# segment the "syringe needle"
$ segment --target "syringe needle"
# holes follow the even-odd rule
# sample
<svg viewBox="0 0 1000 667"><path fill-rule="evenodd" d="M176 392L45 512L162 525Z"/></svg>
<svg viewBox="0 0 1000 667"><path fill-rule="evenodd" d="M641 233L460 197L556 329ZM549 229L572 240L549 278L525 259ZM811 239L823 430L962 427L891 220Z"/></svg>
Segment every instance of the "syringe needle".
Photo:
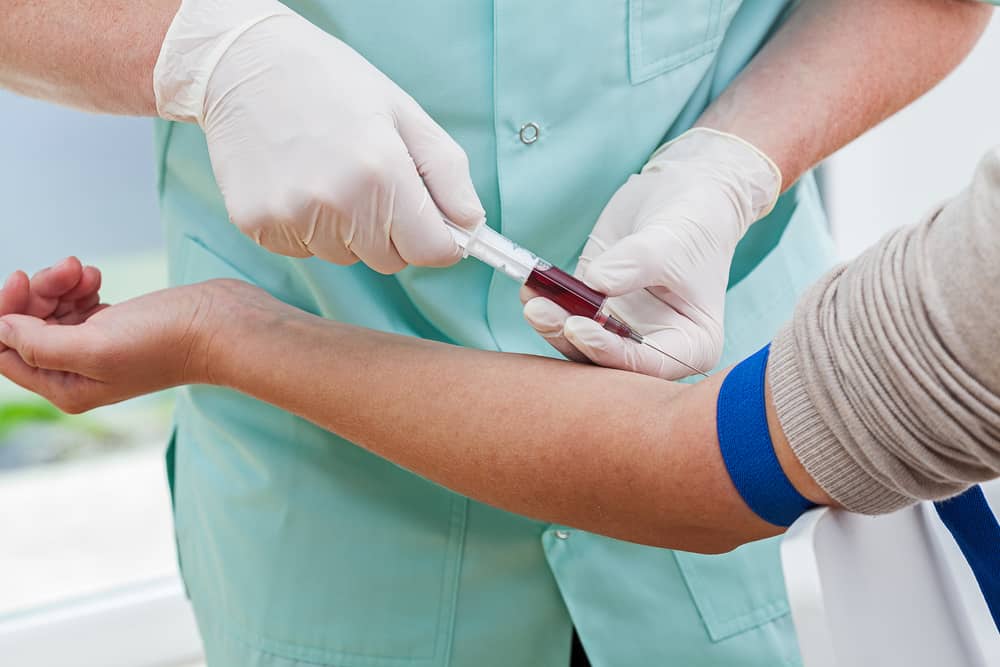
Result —
<svg viewBox="0 0 1000 667"><path fill-rule="evenodd" d="M474 230L465 229L445 220L458 246L462 248L465 255L474 257L525 285L538 295L549 299L573 315L586 317L596 322L610 332L648 346L696 374L708 378L707 374L647 341L624 322L618 319L605 309L608 297L539 257L491 228L483 222Z"/></svg>
<svg viewBox="0 0 1000 667"><path fill-rule="evenodd" d="M706 378L709 377L705 372L698 369L667 352L650 342L640 335L637 335L638 339L636 342L643 344L651 348L699 375ZM636 341L636 335L631 338Z"/></svg>

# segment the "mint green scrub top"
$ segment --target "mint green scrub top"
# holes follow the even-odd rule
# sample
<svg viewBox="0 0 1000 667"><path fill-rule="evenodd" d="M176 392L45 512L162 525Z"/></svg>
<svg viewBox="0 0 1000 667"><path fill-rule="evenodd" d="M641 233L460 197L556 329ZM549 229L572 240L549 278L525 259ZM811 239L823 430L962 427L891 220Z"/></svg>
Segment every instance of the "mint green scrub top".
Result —
<svg viewBox="0 0 1000 667"><path fill-rule="evenodd" d="M226 389L198 385L179 392L174 442L168 454L181 568L212 667L323 665L342 667L567 667L574 624L594 666L775 666L800 664L774 540L754 543L722 556L705 556L639 546L520 517L459 496L288 413ZM570 270L607 200L662 142L686 130L756 52L781 19L785 3L730 0L605 0L571 3L561 0L436 0L429 2L303 0L287 4L353 47L415 98L468 151L473 179L491 224L521 244ZM360 326L484 349L554 356L554 351L523 322L517 284L470 258L449 269L412 268L384 277L359 264L348 267L278 256L259 248L229 223L199 127L165 122L157 126L161 204L173 284L230 276L248 281L310 313ZM809 175L740 244L731 274L723 365L740 359L766 342L791 312L797 295L832 262L832 250L816 186ZM521 131L529 122L538 126L537 140ZM278 348L260 363L281 363Z"/></svg>

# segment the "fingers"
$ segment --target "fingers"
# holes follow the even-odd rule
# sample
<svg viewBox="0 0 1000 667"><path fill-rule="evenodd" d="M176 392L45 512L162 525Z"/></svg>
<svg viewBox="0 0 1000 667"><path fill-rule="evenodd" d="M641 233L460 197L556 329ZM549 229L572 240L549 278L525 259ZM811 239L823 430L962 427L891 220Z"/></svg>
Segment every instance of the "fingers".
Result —
<svg viewBox="0 0 1000 667"><path fill-rule="evenodd" d="M51 399L50 393L41 376L42 372L37 368L29 365L22 359L16 350L8 348L0 351L0 374L23 388Z"/></svg>
<svg viewBox="0 0 1000 667"><path fill-rule="evenodd" d="M297 229L290 225L284 224L277 219L266 216L257 216L252 223L246 223L236 222L237 218L231 215L232 220L259 245L274 253L290 257L301 258L306 258L315 254L320 257L320 252L330 252L326 245L318 245L319 250L309 247L309 238L303 239ZM324 223L322 217L317 215L320 224Z"/></svg>
<svg viewBox="0 0 1000 667"><path fill-rule="evenodd" d="M49 316L62 324L74 324L84 321L89 313L100 301L100 290L102 277L99 270L95 267L88 266L83 269L82 277L78 285L60 299L55 311Z"/></svg>
<svg viewBox="0 0 1000 667"><path fill-rule="evenodd" d="M91 266L86 266L82 268L81 278L76 286L60 298L65 301L79 301L93 298L97 294L98 294L102 284L102 275L98 268Z"/></svg>
<svg viewBox="0 0 1000 667"><path fill-rule="evenodd" d="M78 286L83 275L83 267L78 258L71 256L50 267L43 269L34 275L31 280L31 290L33 295L45 299L59 299L67 295Z"/></svg>
<svg viewBox="0 0 1000 667"><path fill-rule="evenodd" d="M47 399L63 411L70 413L79 413L98 405L99 401L93 399L100 394L101 388L99 383L91 379L65 372L48 370L33 367L26 363L14 349L0 350L0 374L16 384Z"/></svg>
<svg viewBox="0 0 1000 667"><path fill-rule="evenodd" d="M448 266L460 260L463 254L443 220L443 216L421 179L414 162L390 118L379 118L372 124L367 142L369 153L348 180L344 190L350 193L351 206L341 207L352 218L337 225L328 220L312 225L317 238L307 245L314 254L325 259L324 250L338 245L346 248L372 269L384 274L396 273L410 264L421 266Z"/></svg>
<svg viewBox="0 0 1000 667"><path fill-rule="evenodd" d="M663 240L647 228L623 238L588 263L582 273L582 279L593 288L610 296L618 296L650 286L661 285L663 278L663 267L667 260L667 248Z"/></svg>
<svg viewBox="0 0 1000 667"><path fill-rule="evenodd" d="M0 319L0 344L16 352L28 366L41 369L81 373L89 361L82 338L83 332L77 327L68 327L58 324L53 324L37 318L26 315L7 315Z"/></svg>
<svg viewBox="0 0 1000 667"><path fill-rule="evenodd" d="M96 305L101 284L101 272L94 266L83 267L77 258L71 257L37 273L29 280L23 272L19 271L10 276L0 293L0 316L11 314L24 314L41 318L55 317L62 318L71 313L84 311Z"/></svg>
<svg viewBox="0 0 1000 667"><path fill-rule="evenodd" d="M46 318L52 315L57 309L63 296L73 291L78 286L84 269L76 257L69 257L52 266L41 270L32 277L29 293L29 299L26 307L22 312L33 317Z"/></svg>
<svg viewBox="0 0 1000 667"><path fill-rule="evenodd" d="M568 359L579 362L587 361L587 357L565 338L563 333L564 325L569 317L569 313L558 305L543 297L535 297L528 300L524 305L523 314L528 323L551 345Z"/></svg>
<svg viewBox="0 0 1000 667"><path fill-rule="evenodd" d="M17 271L9 276L0 292L0 316L15 313L22 313L26 311L30 296L30 278L22 271Z"/></svg>
<svg viewBox="0 0 1000 667"><path fill-rule="evenodd" d="M564 330L565 338L594 363L605 367L631 371L670 380L688 376L691 372L681 365L647 346L611 333L592 320L580 317L572 317L567 320Z"/></svg>
<svg viewBox="0 0 1000 667"><path fill-rule="evenodd" d="M405 112L400 114L398 131L406 146L419 175L437 207L451 222L472 229L485 219L485 212L472 182L468 157L458 143L413 102L413 106Z"/></svg>
<svg viewBox="0 0 1000 667"><path fill-rule="evenodd" d="M565 322L564 337L592 362L602 366L621 369L670 380L677 380L701 372L707 372L716 365L718 359L710 360L705 358L706 343L703 330L689 323L678 326L670 326L645 337L649 341L666 354L645 345L609 332L592 320L580 317L571 317Z"/></svg>
<svg viewBox="0 0 1000 667"><path fill-rule="evenodd" d="M61 315L57 315L55 318L60 325L75 325L84 322L97 312L101 306L100 301L100 295L95 293L90 296L82 299L74 303L72 309Z"/></svg>
<svg viewBox="0 0 1000 667"><path fill-rule="evenodd" d="M391 226L391 239L400 256L406 263L421 266L440 267L449 266L462 259L462 252L444 221L445 214L439 209L421 176L416 162L406 153L407 148L400 140L399 149L401 162L397 172Z"/></svg>

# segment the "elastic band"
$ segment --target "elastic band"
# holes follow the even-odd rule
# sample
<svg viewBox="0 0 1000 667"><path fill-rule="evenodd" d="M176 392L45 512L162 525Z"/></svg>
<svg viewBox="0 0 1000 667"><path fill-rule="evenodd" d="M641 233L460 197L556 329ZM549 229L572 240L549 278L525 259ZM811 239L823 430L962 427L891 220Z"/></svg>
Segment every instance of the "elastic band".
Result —
<svg viewBox="0 0 1000 667"><path fill-rule="evenodd" d="M717 430L721 453L730 476L737 490L750 509L762 519L777 526L788 527L806 511L815 506L795 489L786 476L775 454L767 423L765 397L765 375L770 346L768 345L736 366L724 380L717 402Z"/></svg>
<svg viewBox="0 0 1000 667"><path fill-rule="evenodd" d="M783 471L775 454L767 423L765 395L765 375L769 352L769 344L736 366L724 380L717 402L717 429L720 448L728 473L744 501L759 517L775 525L787 527L814 505L794 488ZM996 626L1000 632L1000 525L979 486L974 486L959 496L935 503L937 512L959 546L975 577Z"/></svg>

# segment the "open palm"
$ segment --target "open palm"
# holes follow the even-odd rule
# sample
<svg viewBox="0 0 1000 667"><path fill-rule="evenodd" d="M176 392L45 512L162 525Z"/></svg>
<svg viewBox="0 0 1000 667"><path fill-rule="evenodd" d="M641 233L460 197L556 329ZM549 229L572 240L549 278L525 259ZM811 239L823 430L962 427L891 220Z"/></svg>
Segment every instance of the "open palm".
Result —
<svg viewBox="0 0 1000 667"><path fill-rule="evenodd" d="M0 292L0 373L20 385L49 399L63 410L74 413L196 380L204 370L193 365L194 353L205 331L204 321L214 309L213 303L227 293L258 289L236 281L216 281L154 292L113 306L102 305L99 298L100 272L92 267L83 267L73 257L28 279L22 272L12 275Z"/></svg>

